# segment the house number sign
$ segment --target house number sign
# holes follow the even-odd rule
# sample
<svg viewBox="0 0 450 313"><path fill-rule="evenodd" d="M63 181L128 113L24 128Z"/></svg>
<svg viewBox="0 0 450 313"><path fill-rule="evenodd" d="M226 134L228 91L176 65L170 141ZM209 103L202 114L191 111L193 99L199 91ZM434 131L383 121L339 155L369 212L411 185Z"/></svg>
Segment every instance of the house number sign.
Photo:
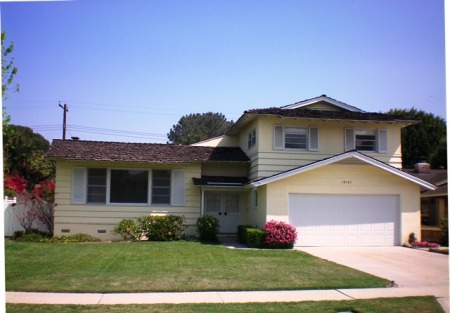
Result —
<svg viewBox="0 0 450 313"><path fill-rule="evenodd" d="M344 184L352 184L352 181L350 180L342 180L341 183Z"/></svg>

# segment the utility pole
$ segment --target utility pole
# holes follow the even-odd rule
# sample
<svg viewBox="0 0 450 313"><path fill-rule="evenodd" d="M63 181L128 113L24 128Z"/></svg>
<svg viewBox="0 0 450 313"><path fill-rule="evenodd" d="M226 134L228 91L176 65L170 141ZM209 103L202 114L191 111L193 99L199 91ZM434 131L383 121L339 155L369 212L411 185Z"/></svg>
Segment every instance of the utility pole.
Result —
<svg viewBox="0 0 450 313"><path fill-rule="evenodd" d="M63 107L61 104L61 102L59 102L59 108L60 106L63 110L64 111L63 116L63 138L61 139L66 140L66 114L68 111L67 103L66 105L65 103Z"/></svg>

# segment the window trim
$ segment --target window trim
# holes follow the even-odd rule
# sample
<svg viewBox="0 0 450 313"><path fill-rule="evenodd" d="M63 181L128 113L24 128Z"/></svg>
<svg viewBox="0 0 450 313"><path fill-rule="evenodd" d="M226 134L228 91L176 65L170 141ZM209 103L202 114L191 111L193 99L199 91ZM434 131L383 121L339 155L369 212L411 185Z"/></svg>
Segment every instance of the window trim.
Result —
<svg viewBox="0 0 450 313"><path fill-rule="evenodd" d="M344 128L344 145L345 151L355 150L364 153L373 153L386 154L388 151L388 133L387 129L379 128L381 129L371 128ZM375 141L375 150L356 150L356 132L359 131L369 131L369 130L374 132L376 138Z"/></svg>
<svg viewBox="0 0 450 313"><path fill-rule="evenodd" d="M315 126L292 126L278 125L274 125L273 130L273 150L301 151L309 151L313 152L315 151L319 151L319 127ZM305 148L286 148L286 128L293 128L304 129L306 134L306 143Z"/></svg>
<svg viewBox="0 0 450 313"><path fill-rule="evenodd" d="M119 168L97 167L74 167L72 170L71 203L72 204L96 205L119 206L171 206L185 206L186 189L185 171L176 169L166 169L128 168ZM148 173L147 180L147 203L128 203L110 202L111 187L111 170L123 170L127 171L134 170L145 171ZM88 196L88 169L106 169L106 202L87 202ZM154 170L165 170L170 171L170 202L166 204L162 204L152 203L152 174Z"/></svg>
<svg viewBox="0 0 450 313"><path fill-rule="evenodd" d="M247 146L248 150L249 150L256 146L256 129L253 129L248 132L247 141Z"/></svg>

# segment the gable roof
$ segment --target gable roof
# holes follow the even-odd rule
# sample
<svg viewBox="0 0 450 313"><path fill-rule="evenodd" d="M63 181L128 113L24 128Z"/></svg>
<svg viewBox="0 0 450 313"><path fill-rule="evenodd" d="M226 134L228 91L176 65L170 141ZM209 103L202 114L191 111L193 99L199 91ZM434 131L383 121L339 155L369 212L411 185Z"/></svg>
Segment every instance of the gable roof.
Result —
<svg viewBox="0 0 450 313"><path fill-rule="evenodd" d="M385 163L354 150L353 150L318 161L287 171L264 178L256 180L250 183L251 186L256 187L261 186L281 180L305 172L348 159L353 158L357 159L363 162L374 166L400 177L417 184L426 189L435 190L436 186L428 182L407 173L403 171Z"/></svg>
<svg viewBox="0 0 450 313"><path fill-rule="evenodd" d="M248 162L250 161L246 154L239 148L235 147L211 147L193 146L162 144L136 143L112 142L68 140L53 140L53 141L47 153L48 158L61 159L80 161L100 161L123 162L162 163L175 164L173 163L210 162Z"/></svg>
<svg viewBox="0 0 450 313"><path fill-rule="evenodd" d="M293 109L302 108L309 105L323 101L335 106L344 110L355 112L364 112L364 111L356 107L347 104L337 100L329 97L324 94L321 96L297 102L296 103L280 107L283 109Z"/></svg>
<svg viewBox="0 0 450 313"><path fill-rule="evenodd" d="M232 126L227 132L228 135L237 135L242 129L246 125L259 116L274 116L282 118L289 118L313 120L332 120L341 121L343 120L355 122L376 122L401 123L405 126L421 122L420 120L409 117L405 117L381 113L366 112L362 110L331 98L324 95L322 96L302 101L286 106L246 110L242 116ZM339 110L315 109L308 109L307 107L320 102L325 102L331 105L339 108Z"/></svg>

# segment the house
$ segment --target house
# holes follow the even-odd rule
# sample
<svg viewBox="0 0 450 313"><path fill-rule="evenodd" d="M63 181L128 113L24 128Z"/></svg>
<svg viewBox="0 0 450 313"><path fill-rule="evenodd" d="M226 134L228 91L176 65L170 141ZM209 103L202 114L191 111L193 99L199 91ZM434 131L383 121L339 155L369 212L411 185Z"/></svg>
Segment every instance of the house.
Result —
<svg viewBox="0 0 450 313"><path fill-rule="evenodd" d="M440 226L440 222L441 218L448 218L448 182L447 169L430 169L430 164L426 162L420 162L422 163L417 163L414 169L407 170L410 174L435 185L437 188L434 190L423 190L421 193L421 238L426 241L440 243L442 235L442 230Z"/></svg>
<svg viewBox="0 0 450 313"><path fill-rule="evenodd" d="M236 233L238 225L245 224L261 227L269 220L286 221L298 229L297 245L312 246L362 246L399 245L406 241L411 231L420 234L420 191L437 189L434 185L401 170L401 129L419 121L378 113L370 113L323 95L318 97L278 108L246 110L225 135L188 146L149 144L54 140L47 155L56 160L56 188L55 235L84 232L106 240L119 239L110 232L120 220L150 214L173 214L185 216L189 226L185 233L195 235L195 220L205 213L219 218L221 233Z"/></svg>

